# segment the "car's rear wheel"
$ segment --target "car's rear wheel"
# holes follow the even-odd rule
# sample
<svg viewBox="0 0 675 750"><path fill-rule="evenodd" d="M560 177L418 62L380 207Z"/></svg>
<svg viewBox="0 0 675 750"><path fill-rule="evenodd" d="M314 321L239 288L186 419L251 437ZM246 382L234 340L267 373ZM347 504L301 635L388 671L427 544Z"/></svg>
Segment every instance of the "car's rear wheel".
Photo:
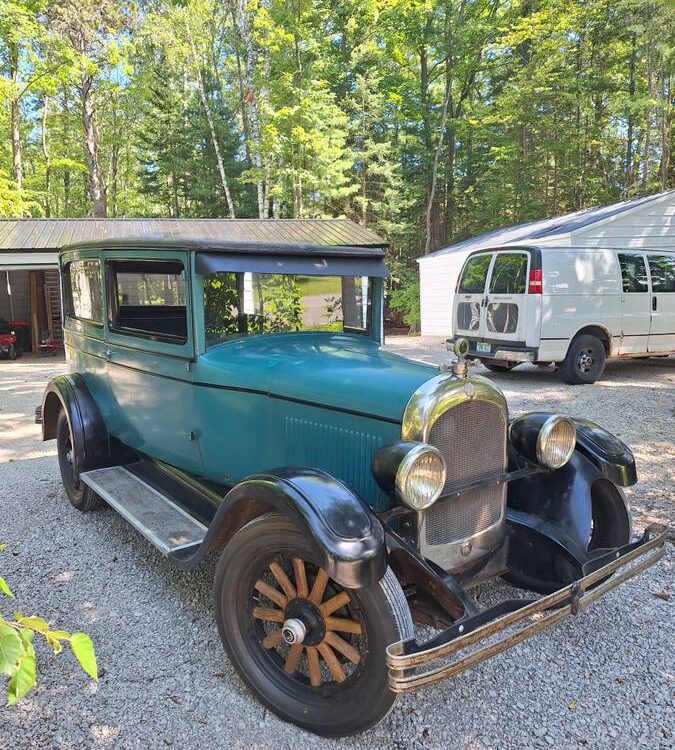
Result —
<svg viewBox="0 0 675 750"><path fill-rule="evenodd" d="M62 410L59 414L57 422L57 449L58 461L63 485L69 500L74 507L81 511L90 511L102 505L102 499L88 486L80 478L80 473L83 469L84 456L80 455L74 445L70 425L66 413Z"/></svg>
<svg viewBox="0 0 675 750"><path fill-rule="evenodd" d="M19 352L16 344L12 344L9 346L8 353L8 358L11 360L16 360L19 355Z"/></svg>
<svg viewBox="0 0 675 750"><path fill-rule="evenodd" d="M346 589L331 579L316 559L312 546L289 520L276 514L269 514L251 521L230 540L218 564L214 585L216 619L223 644L235 668L253 693L278 716L322 736L340 736L360 732L379 722L393 706L396 695L389 690L384 650L390 643L410 637L413 631L409 609L400 585L390 568L379 583L364 589Z"/></svg>
<svg viewBox="0 0 675 750"><path fill-rule="evenodd" d="M483 361L484 366L489 370L495 372L506 372L510 371L516 367L518 363L516 362L507 362Z"/></svg>
<svg viewBox="0 0 675 750"><path fill-rule="evenodd" d="M568 352L561 366L562 379L569 384L592 384L603 374L606 360L606 355L604 344L595 335L580 335L571 342Z"/></svg>

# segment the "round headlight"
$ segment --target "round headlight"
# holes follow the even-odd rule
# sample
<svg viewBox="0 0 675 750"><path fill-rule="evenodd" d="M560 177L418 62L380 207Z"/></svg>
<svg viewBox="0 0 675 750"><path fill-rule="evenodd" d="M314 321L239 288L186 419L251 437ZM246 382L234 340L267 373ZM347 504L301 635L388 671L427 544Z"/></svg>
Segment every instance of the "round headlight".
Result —
<svg viewBox="0 0 675 750"><path fill-rule="evenodd" d="M438 450L432 446L426 445L418 445L406 454L399 465L396 474L395 484L396 494L399 500L408 507L414 510L421 511L433 504L441 494L446 480L446 467L444 458Z"/></svg>
<svg viewBox="0 0 675 750"><path fill-rule="evenodd" d="M537 459L539 463L551 469L559 469L569 461L575 448L576 442L576 429L574 423L566 417L555 415L547 419L542 426L537 439L536 449Z"/></svg>

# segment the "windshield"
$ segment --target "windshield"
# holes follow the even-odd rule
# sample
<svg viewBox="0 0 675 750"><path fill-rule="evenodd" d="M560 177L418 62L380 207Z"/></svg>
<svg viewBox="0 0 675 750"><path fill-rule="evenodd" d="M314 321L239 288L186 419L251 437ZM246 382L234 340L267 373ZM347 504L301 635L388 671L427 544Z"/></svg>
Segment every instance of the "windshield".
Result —
<svg viewBox="0 0 675 750"><path fill-rule="evenodd" d="M204 296L206 343L210 346L228 338L274 332L331 331L355 333L370 335L371 284L369 278L364 276L313 276L252 273L219 272L204 276Z"/></svg>

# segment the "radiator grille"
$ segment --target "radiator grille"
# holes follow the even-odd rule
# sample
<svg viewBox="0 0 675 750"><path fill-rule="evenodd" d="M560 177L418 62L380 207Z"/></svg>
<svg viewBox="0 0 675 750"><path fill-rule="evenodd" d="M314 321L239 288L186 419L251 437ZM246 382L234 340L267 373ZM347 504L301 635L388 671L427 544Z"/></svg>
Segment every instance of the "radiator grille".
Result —
<svg viewBox="0 0 675 750"><path fill-rule="evenodd" d="M506 415L498 405L483 400L468 400L443 413L432 426L428 442L438 448L445 458L447 467L447 479L443 494L456 493L445 499L441 499L425 512L422 527L424 544L431 546L449 544L470 538L499 522L504 513L506 484L492 485L456 494L460 487L468 482L500 477L506 469Z"/></svg>
<svg viewBox="0 0 675 750"><path fill-rule="evenodd" d="M425 522L425 534L426 544L430 546L442 545L471 537L500 521L503 510L503 486L492 485L487 488L468 491L461 495L440 500L427 511Z"/></svg>
<svg viewBox="0 0 675 750"><path fill-rule="evenodd" d="M468 481L481 478L501 475L505 470L506 415L496 404L481 400L468 400L443 413L434 423L430 432L428 442L438 448L445 458L447 469L447 478L444 493L451 492L453 488Z"/></svg>

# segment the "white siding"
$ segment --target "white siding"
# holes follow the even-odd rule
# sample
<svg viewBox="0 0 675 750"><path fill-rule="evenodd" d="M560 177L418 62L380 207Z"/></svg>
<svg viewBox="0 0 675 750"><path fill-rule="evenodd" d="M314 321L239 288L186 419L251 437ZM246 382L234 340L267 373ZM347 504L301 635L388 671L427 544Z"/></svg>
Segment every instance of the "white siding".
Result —
<svg viewBox="0 0 675 750"><path fill-rule="evenodd" d="M457 280L468 252L456 251L432 258L420 259L419 265L420 279L421 314L421 335L431 335L452 336L453 298Z"/></svg>
<svg viewBox="0 0 675 750"><path fill-rule="evenodd" d="M585 227L573 233L572 244L578 246L654 248L654 249L675 248L675 195L671 193L663 197L662 199L603 221Z"/></svg>

